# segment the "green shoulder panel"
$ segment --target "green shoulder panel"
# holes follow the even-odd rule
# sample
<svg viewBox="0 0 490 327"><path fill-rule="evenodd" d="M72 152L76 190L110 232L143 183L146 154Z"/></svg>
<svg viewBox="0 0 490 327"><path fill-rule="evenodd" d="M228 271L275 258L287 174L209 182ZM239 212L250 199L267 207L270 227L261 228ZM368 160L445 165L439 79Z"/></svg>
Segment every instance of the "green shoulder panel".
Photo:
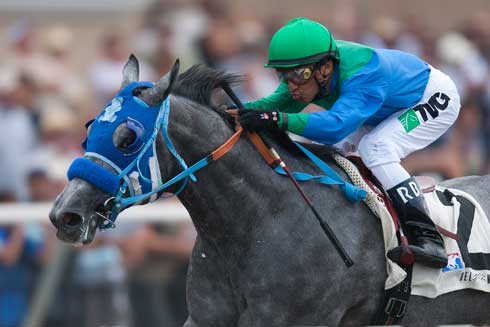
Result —
<svg viewBox="0 0 490 327"><path fill-rule="evenodd" d="M356 73L370 61L373 55L374 50L372 48L359 44L351 42L339 40L337 43L339 49L340 55L340 79L339 84L352 77Z"/></svg>
<svg viewBox="0 0 490 327"><path fill-rule="evenodd" d="M323 98L315 100L312 102L328 110L331 108L340 95L341 92L340 87L343 82L351 78L371 60L374 51L372 48L356 43L346 41L338 40L337 44L340 56L339 69L339 80L337 81L336 88L327 96Z"/></svg>

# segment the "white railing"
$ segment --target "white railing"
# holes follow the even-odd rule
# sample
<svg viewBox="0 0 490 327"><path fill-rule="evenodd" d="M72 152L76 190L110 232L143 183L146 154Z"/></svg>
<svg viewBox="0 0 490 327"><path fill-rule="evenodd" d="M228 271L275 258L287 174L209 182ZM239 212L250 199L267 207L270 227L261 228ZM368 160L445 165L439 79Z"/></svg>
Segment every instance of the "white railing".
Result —
<svg viewBox="0 0 490 327"><path fill-rule="evenodd" d="M191 219L188 213L181 203L177 201L168 200L166 201L159 201L145 205L132 207L122 212L118 218L118 222L164 222L169 223L183 221ZM48 214L53 203L47 202L45 203L24 203L0 204L0 224L10 223L43 222L49 222Z"/></svg>

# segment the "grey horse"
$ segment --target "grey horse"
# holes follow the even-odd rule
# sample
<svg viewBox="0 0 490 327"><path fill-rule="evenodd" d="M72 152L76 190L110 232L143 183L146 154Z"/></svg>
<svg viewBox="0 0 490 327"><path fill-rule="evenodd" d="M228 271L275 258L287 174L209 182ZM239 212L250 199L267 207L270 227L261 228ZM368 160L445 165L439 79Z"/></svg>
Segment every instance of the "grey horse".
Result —
<svg viewBox="0 0 490 327"><path fill-rule="evenodd" d="M184 327L279 326L358 326L370 324L382 300L386 275L382 231L378 220L363 203L350 203L338 188L306 181L302 186L329 224L355 263L352 267L347 268L290 181L271 170L247 138L242 137L231 151L221 159L196 172L197 182L189 182L178 197L189 212L197 232L197 237L190 261L187 284L187 297L189 316ZM166 75L152 88L140 91L137 96L147 103L158 104L169 95L171 104L169 135L177 150L188 163L193 163L220 146L234 131L232 125L213 102L220 87L234 81L235 76L200 66L194 66L176 78L177 69ZM96 213L110 196L84 180L75 177L57 198L50 213L50 219L57 228L59 238L72 243L81 242L90 243L101 221ZM439 324L490 324L490 294L471 290L448 293L435 299L412 296L406 314L401 323L406 326L431 326ZM490 214L490 176L475 176L446 181L444 185L463 190L473 195L481 204L486 212ZM292 169L310 173L319 173L314 165L292 148L284 135L268 139ZM158 155L163 180L176 176L181 169L159 136L157 140ZM123 72L123 84L138 79L137 60L131 57ZM334 162L326 152L322 158L334 168ZM166 191L175 192L178 186L172 186ZM124 133L113 138L127 137Z"/></svg>

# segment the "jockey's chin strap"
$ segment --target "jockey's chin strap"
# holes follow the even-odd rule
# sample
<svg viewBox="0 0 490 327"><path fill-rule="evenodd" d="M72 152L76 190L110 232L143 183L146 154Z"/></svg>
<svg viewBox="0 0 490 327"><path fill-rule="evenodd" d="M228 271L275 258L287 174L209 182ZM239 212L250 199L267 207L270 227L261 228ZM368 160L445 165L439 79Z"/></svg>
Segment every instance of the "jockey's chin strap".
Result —
<svg viewBox="0 0 490 327"><path fill-rule="evenodd" d="M118 178L121 184L115 195L111 197L105 202L104 206L108 216L98 213L103 220L100 229L114 228L116 218L121 211L134 204L145 200L152 197L154 198L162 196L163 190L183 180L181 187L175 193L165 197L172 197L178 195L184 188L187 183L188 178L194 181L198 179L192 174L211 163L210 162L219 160L224 155L233 148L244 130L240 127L237 128L235 133L225 141L222 145L206 156L189 167L188 167L183 159L177 152L168 135L168 120L170 109L170 102L168 98L161 105L159 114L152 135L148 140L137 157L123 170L113 178ZM179 163L184 170L172 178L147 193L136 195L132 191L130 196L125 196L127 190L132 188L127 175L132 170L135 165L139 167L141 159L146 151L155 143L160 130L162 131L164 142L169 150ZM114 168L112 163L101 156L96 157L107 163ZM77 160L88 160L83 157Z"/></svg>

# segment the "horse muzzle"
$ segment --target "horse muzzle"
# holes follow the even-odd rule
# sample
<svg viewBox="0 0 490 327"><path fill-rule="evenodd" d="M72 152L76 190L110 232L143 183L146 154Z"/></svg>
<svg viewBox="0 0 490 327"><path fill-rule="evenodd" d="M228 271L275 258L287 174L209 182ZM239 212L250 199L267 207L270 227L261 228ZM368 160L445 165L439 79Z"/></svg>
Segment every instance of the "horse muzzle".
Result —
<svg viewBox="0 0 490 327"><path fill-rule="evenodd" d="M92 242L95 236L96 231L100 221L95 214L90 216L87 218L75 211L57 211L54 207L49 214L51 223L56 227L57 231L56 235L61 241L72 244L88 244Z"/></svg>

